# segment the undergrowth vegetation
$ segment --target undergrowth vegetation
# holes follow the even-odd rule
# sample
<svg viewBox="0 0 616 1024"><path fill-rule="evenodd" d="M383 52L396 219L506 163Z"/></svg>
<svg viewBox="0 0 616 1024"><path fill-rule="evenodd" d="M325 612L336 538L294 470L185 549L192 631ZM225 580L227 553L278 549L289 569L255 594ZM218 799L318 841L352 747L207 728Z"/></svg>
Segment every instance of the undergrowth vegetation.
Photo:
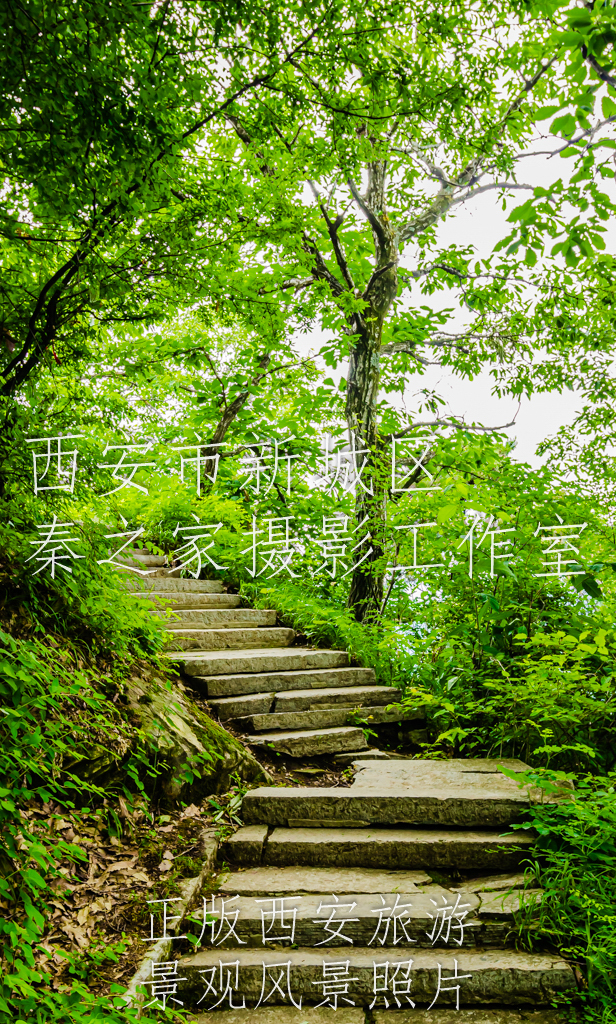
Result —
<svg viewBox="0 0 616 1024"><path fill-rule="evenodd" d="M537 858L533 860L534 884L545 891L539 907L519 920L519 941L529 949L545 948L546 943L575 965L581 998L580 1019L598 1024L613 1024L616 1014L616 772L605 776L545 771L524 773L523 781L541 789L548 799L566 783L574 786L570 799L557 804L547 801L538 803L531 811L530 823L538 834Z"/></svg>
<svg viewBox="0 0 616 1024"><path fill-rule="evenodd" d="M283 621L304 635L307 641L348 650L358 663L374 667L380 682L403 688L403 707L425 708L430 735L419 756L519 758L532 767L517 780L535 787L547 797L533 806L524 828L533 827L539 835L532 887L544 888L544 900L520 919L517 943L528 950L553 949L575 965L583 1003L570 1011L595 1024L614 1024L616 1017L616 690L615 674L616 638L612 625L613 598L600 602L577 595L574 589L555 588L534 601L517 580L500 579L490 592L479 593L464 601L455 587L412 601L403 593L404 615L396 622L394 602L379 627L356 623L340 599L314 585L269 581L260 586L245 584L242 591L258 605L278 608ZM559 804L549 803L549 795L571 785L571 798Z"/></svg>
<svg viewBox="0 0 616 1024"><path fill-rule="evenodd" d="M124 1013L116 1017L110 1002L93 997L83 980L85 972L78 967L84 956L75 954L70 970L74 977L59 991L53 991L44 941L58 882L85 857L81 847L66 841L54 829L54 820L90 804L102 810L106 828L113 833L119 822L113 808L120 796L130 804L144 791L144 779L155 774L134 728L110 698L110 688L128 667L108 664L106 679L101 664L88 663L68 641L48 636L45 640L16 638L0 630L0 688L3 715L0 724L0 827L2 838L0 892L3 910L1 925L3 970L0 991L0 1011L6 1020L75 1021L95 1019L124 1019ZM33 807L47 807L49 813L43 825L30 816ZM92 956L113 957L115 951L93 950Z"/></svg>
<svg viewBox="0 0 616 1024"><path fill-rule="evenodd" d="M125 986L112 984L111 994L96 995L89 984L104 965L114 964L126 949L126 942L82 941L71 950L71 943L48 943L47 934L67 887L80 882L89 863L83 845L71 840L71 824L87 835L89 821L96 825L94 833L114 843L130 822L152 816L160 794L159 779L174 774L126 701L127 685L155 673L159 686L173 687L156 655L164 643L161 628L136 601L128 601L118 575L106 567L79 566L55 580L29 574L11 538L5 535L0 600L0 919L0 1020L75 1023L97 1020L120 1021L136 1018L137 1011L126 1007L117 995ZM178 771L193 780L210 767L217 757L214 748Z"/></svg>

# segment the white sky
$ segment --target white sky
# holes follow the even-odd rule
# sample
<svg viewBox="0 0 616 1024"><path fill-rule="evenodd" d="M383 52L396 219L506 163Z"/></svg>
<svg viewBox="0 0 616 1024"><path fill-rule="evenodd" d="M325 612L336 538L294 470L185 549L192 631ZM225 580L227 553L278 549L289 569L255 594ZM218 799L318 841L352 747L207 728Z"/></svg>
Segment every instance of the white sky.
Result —
<svg viewBox="0 0 616 1024"><path fill-rule="evenodd" d="M492 394L493 379L487 370L472 381L463 379L440 367L429 367L422 379L422 386L432 386L448 403L448 412L488 426L498 426L512 421L518 409L519 398L500 398ZM530 400L523 398L514 425L505 432L517 441L514 458L537 467L543 460L534 454L538 444L573 419L582 401L576 393L567 390L563 393L553 392L534 395ZM511 227L506 221L509 211L528 197L525 193L514 193L508 204L508 211L504 212L496 193L488 193L466 204L442 226L439 232L439 244L467 244L471 238L479 254L489 254L497 242L508 233ZM546 184L558 176L561 168L554 167L555 159L547 167L545 161L535 159L524 161L526 176L519 175L518 180L534 184ZM439 294L422 299L425 304L448 305Z"/></svg>

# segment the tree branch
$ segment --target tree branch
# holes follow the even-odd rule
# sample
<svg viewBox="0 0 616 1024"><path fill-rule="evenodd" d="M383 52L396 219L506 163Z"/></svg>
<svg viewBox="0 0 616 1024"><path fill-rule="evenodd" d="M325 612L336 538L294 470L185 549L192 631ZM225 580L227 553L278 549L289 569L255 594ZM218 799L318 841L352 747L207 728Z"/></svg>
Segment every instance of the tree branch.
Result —
<svg viewBox="0 0 616 1024"><path fill-rule="evenodd" d="M303 249L314 258L313 278L325 281L328 285L332 293L336 298L343 294L346 290L325 264L323 257L315 243L307 234L304 234Z"/></svg>
<svg viewBox="0 0 616 1024"><path fill-rule="evenodd" d="M341 242L338 234L338 230L343 218L338 217L332 222L315 184L312 179L308 179L308 184L317 202L322 216L326 224L329 236L335 256L337 264L348 287L351 291L355 292L355 285L351 275Z"/></svg>
<svg viewBox="0 0 616 1024"><path fill-rule="evenodd" d="M466 166L456 178L444 184L425 212L402 225L398 232L400 241L408 241L412 238L423 233L445 216L458 197L454 195L456 191L473 185L477 175L486 157L484 154L479 154L469 161ZM526 96L557 59L556 56L546 64L542 64L532 79L526 81L520 94L509 106L503 118L499 135L503 133L509 117L517 111L522 104Z"/></svg>
<svg viewBox="0 0 616 1024"><path fill-rule="evenodd" d="M377 279L393 267L397 265L397 260L390 261L386 264L374 270L363 292L362 298L367 299L369 291L372 286Z"/></svg>
<svg viewBox="0 0 616 1024"><path fill-rule="evenodd" d="M458 430L472 431L480 433L484 433L495 432L509 428L515 425L521 406L519 402L516 413L512 421L503 425L488 427L476 424L467 424L463 417L446 417L440 418L430 421L419 421L412 424L400 432L388 435L383 439L386 443L409 436L413 431L420 427L432 427L439 426L452 427Z"/></svg>
<svg viewBox="0 0 616 1024"><path fill-rule="evenodd" d="M457 197L452 201L451 206L461 203L473 198L478 195L491 190L500 189L508 191L517 190L527 190L534 191L535 186L524 184L520 184L513 182L495 182L490 184L484 185L476 188L472 188L465 195Z"/></svg>
<svg viewBox="0 0 616 1024"><path fill-rule="evenodd" d="M365 216L378 239L381 246L385 248L387 244L387 236L383 226L374 212L360 195L356 186L350 177L347 180L347 184L351 192L356 203Z"/></svg>

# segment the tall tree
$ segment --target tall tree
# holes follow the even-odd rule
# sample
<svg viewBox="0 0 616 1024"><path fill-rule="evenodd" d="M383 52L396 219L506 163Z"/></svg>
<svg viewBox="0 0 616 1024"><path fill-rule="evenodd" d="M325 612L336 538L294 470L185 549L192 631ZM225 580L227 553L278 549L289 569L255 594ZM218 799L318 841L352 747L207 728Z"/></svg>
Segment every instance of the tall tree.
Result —
<svg viewBox="0 0 616 1024"><path fill-rule="evenodd" d="M348 600L359 619L377 616L383 600L387 482L390 478L391 442L417 432L417 419L383 405L383 391L405 388L406 378L437 358L471 377L486 363L500 366L533 359L539 347L560 359L573 340L557 327L551 334L533 318L545 267L535 267L538 248L565 231L553 254L573 264L597 242L606 201L596 189L592 208L566 225L567 203L585 209L579 190L561 185L549 191L520 176L528 150L537 119L563 107L573 96L562 4L466 3L441 4L422 0L396 25L368 44L340 43L347 73L334 77L313 50L291 61L297 79L310 94L312 117L306 124L306 103L298 114L284 97L270 102L267 119L247 102L237 102L228 123L239 139L233 159L242 160L247 179L266 178L278 200L267 208L252 232L257 250L250 302L279 290L283 302L292 306L291 296L320 317L322 326L337 333L325 358L349 361L346 382L346 422L353 447L370 455L356 499L357 523L369 521L373 551L367 561L358 553ZM505 205L521 192L530 198L510 214L514 230L506 252L483 253L472 236L465 245L439 245L439 229L470 199L493 197ZM426 308L422 295L456 288L466 322L461 329L450 323L450 311ZM456 424L436 414L431 425Z"/></svg>

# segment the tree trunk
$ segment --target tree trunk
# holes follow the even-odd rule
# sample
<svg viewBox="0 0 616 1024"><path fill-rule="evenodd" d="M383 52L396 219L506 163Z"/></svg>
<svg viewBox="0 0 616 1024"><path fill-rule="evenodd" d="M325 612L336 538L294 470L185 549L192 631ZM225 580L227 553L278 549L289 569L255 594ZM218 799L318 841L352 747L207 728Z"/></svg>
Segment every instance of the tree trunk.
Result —
<svg viewBox="0 0 616 1024"><path fill-rule="evenodd" d="M373 620L378 616L383 599L385 525L386 521L386 492L380 465L380 448L378 438L377 410L380 376L380 360L379 356L381 324L371 319L366 325L366 330L358 337L350 357L347 385L346 414L350 446L356 450L356 493L355 514L359 541L369 532L371 540L358 548L355 557L355 565L352 575L348 603L358 621ZM370 546L373 551L362 561ZM366 463L360 475L360 469L365 458Z"/></svg>
<svg viewBox="0 0 616 1024"><path fill-rule="evenodd" d="M366 305L362 313L354 317L354 333L347 380L346 417L351 442L357 450L366 452L358 456L357 475L365 457L367 461L356 487L356 521L358 526L365 520L358 541L369 531L372 543L363 545L356 551L348 603L358 621L375 621L379 617L384 593L386 508L388 475L384 465L384 452L378 429L378 401L380 381L380 355L383 325L397 293L397 239L384 210L384 196L386 169L384 162L378 161L369 165L369 182L365 200L354 193L371 225L375 249L375 269L363 294ZM368 558L362 561L369 546L373 549Z"/></svg>

